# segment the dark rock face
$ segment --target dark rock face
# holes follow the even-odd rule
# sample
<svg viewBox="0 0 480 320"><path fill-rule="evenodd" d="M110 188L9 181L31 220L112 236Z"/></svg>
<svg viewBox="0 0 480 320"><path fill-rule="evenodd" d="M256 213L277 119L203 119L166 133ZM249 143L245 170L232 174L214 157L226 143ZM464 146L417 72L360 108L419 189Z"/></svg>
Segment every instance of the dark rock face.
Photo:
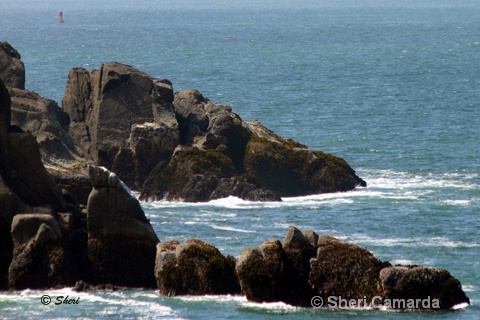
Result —
<svg viewBox="0 0 480 320"><path fill-rule="evenodd" d="M290 227L282 244L277 240L269 240L261 244L258 249L246 248L235 266L242 292L250 301L261 302L281 301L298 306L312 306L312 297L322 297L325 307L335 307L328 304L330 296L346 300L364 301L366 307L372 302L377 303L373 307L393 307L386 302L395 299L430 299L432 308L441 309L450 309L455 305L465 303L469 304L469 300L461 288L460 282L444 270L426 267L413 266L409 267L393 267L387 262L380 261L364 248L354 244L347 243L327 235L319 236L311 230L301 231L294 227ZM413 309L425 309L426 306L417 304ZM438 306L432 301L438 298Z"/></svg>
<svg viewBox="0 0 480 320"><path fill-rule="evenodd" d="M0 79L2 79L6 87L25 89L25 68L20 55L8 42L0 42Z"/></svg>
<svg viewBox="0 0 480 320"><path fill-rule="evenodd" d="M261 244L258 249L247 248L243 252L236 265L236 270L240 282L242 293L246 295L247 299L257 302L267 302L282 301L294 305L309 307L310 303L313 293L308 283L309 261L315 253L314 247L310 245L308 240L296 227L290 227L282 245L279 240L268 240Z"/></svg>
<svg viewBox="0 0 480 320"><path fill-rule="evenodd" d="M326 302L329 296L341 297L345 299L365 299L370 302L374 296L380 296L379 288L380 284L379 274L381 269L390 265L377 259L373 254L366 249L357 245L344 242L328 236L320 236L317 251L316 258L310 261L310 265L309 282L316 296L321 296Z"/></svg>
<svg viewBox="0 0 480 320"><path fill-rule="evenodd" d="M354 171L343 159L318 151L312 151L305 146L292 140L281 137L257 122L249 122L248 124L254 133L246 147L244 163L245 169L256 177L258 184L265 188L273 191L281 196L295 196L351 190L358 186L366 186L365 181L356 176Z"/></svg>
<svg viewBox="0 0 480 320"><path fill-rule="evenodd" d="M93 283L109 283L120 286L137 287L146 287L151 288L155 287L155 280L153 272L155 264L156 245L159 241L144 213L138 201L122 181L116 175L101 167L91 166L89 174L93 189L89 197L87 206L88 216L88 246L89 258L94 276Z"/></svg>
<svg viewBox="0 0 480 320"><path fill-rule="evenodd" d="M179 140L178 124L173 113L173 91L171 83L167 80L153 78L127 65L111 62L100 66L99 70L89 72L81 68L74 69L70 72L65 95L62 102L64 110L70 114L70 132L73 142L79 149L83 157L97 165L104 166L111 170L115 170L121 179L131 187L138 190L148 174L160 161L169 159Z"/></svg>
<svg viewBox="0 0 480 320"><path fill-rule="evenodd" d="M401 299L405 300L412 299L416 300L419 299L424 301L428 299L431 301L430 308L435 308L433 301L436 298L439 302L438 307L442 309L449 309L459 304L465 303L469 304L470 301L463 291L460 282L455 278L446 270L428 267L414 266L396 266L381 270L380 276L384 299ZM393 307L400 309L407 309L408 305L399 304Z"/></svg>
<svg viewBox="0 0 480 320"><path fill-rule="evenodd" d="M235 261L233 257L224 257L217 248L198 239L188 239L182 245L175 240L157 244L157 253L155 267L155 275L160 293L167 296L186 295L229 294L236 294L240 292L237 278L235 274Z"/></svg>
<svg viewBox="0 0 480 320"><path fill-rule="evenodd" d="M63 248L53 241L54 237L46 238L50 230L58 230L54 225L54 220L44 217L49 230L39 224L32 225L31 221L41 221L28 215L16 217L17 213L42 213L51 216L61 211L65 212L70 205L69 201L66 199L43 166L38 146L34 136L24 132L19 128L10 124L11 118L11 100L8 92L0 79L0 209L0 288L8 288L9 284L14 288L34 287L38 286L42 287L64 283L68 280L60 274L65 270L60 264L53 263L54 256L48 253L50 249L56 252L59 256L63 254ZM39 265L51 262L52 269L48 271ZM50 272L51 278L47 277L41 278L46 273Z"/></svg>

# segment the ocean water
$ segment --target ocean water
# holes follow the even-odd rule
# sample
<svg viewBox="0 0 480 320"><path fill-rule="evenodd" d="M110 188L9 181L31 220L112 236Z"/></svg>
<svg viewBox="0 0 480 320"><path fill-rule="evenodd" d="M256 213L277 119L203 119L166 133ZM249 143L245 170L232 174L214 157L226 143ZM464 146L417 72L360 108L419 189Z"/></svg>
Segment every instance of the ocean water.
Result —
<svg viewBox="0 0 480 320"><path fill-rule="evenodd" d="M310 319L324 318L347 319L480 319L480 142L478 136L480 124L480 3L476 1L395 1L391 0L299 1L127 0L84 1L64 0L0 0L0 41L9 41L21 54L27 70L26 87L61 104L69 70L75 67L92 69L105 62L116 61L131 65L154 76L172 80L175 91L194 87L215 102L231 104L244 120L258 120L276 132L317 149L343 157L369 185L351 192L288 198L279 203L247 202L233 197L200 204L176 202L141 203L161 241L200 238L216 246L225 254L239 256L242 250L272 238L283 239L289 225L324 233L365 246L381 259L396 263L412 263L447 269L460 280L472 303L468 308L453 312L396 312L377 310L340 310L296 308L282 303L255 304L239 296L163 297L153 290L77 293L68 288L59 290L8 292L0 293L0 319L122 318L127 319ZM80 298L77 305L54 305L56 297ZM43 305L40 298L45 295L53 297L51 305ZM56 23L60 9L64 14L65 24Z"/></svg>

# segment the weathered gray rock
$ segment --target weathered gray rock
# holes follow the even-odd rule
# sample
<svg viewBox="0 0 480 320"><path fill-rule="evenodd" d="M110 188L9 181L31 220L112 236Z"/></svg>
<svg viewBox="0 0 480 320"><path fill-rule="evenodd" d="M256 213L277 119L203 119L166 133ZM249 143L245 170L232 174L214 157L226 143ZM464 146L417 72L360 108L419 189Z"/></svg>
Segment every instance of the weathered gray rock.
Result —
<svg viewBox="0 0 480 320"><path fill-rule="evenodd" d="M138 201L125 184L114 174L102 167L90 166L89 175L93 188L88 200L87 210L88 214L88 244L89 258L94 276L92 284L109 283L120 286L155 288L154 268L155 264L156 246L159 240L144 213Z"/></svg>
<svg viewBox="0 0 480 320"><path fill-rule="evenodd" d="M412 299L415 301L415 306L421 309L450 309L456 305L463 304L470 304L470 301L462 289L461 283L446 270L429 267L413 266L396 266L387 268L381 270L380 277L384 300L394 301L394 299L406 301L404 304L400 303L392 303L386 306L387 308L404 309L410 308L407 302ZM422 305L416 303L417 300L422 300ZM434 303L436 299L438 304Z"/></svg>
<svg viewBox="0 0 480 320"><path fill-rule="evenodd" d="M175 240L158 244L155 267L155 275L160 293L167 296L188 295L225 294L236 294L240 292L237 278L235 274L235 261L233 257L227 256L223 256L218 249L213 246L198 239L188 239L182 244Z"/></svg>
<svg viewBox="0 0 480 320"><path fill-rule="evenodd" d="M13 258L9 268L9 289L21 290L26 288L41 289L72 285L74 280L78 275L77 265L73 259L71 248L68 247L68 241L62 232L62 228L52 215L45 214L18 214L13 219L11 231L14 247ZM68 217L64 216L65 221L60 218L64 224L63 227L67 232L69 222Z"/></svg>
<svg viewBox="0 0 480 320"><path fill-rule="evenodd" d="M101 165L117 172L120 178L132 188L139 189L152 169L165 158L169 159L179 141L179 132L173 109L173 89L171 83L167 80L154 78L127 65L112 62L101 65L99 69L89 72L81 68L74 69L70 71L67 87L62 103L65 111L69 113L71 121L69 129L74 143L79 149L83 156L97 165Z"/></svg>
<svg viewBox="0 0 480 320"><path fill-rule="evenodd" d="M44 98L33 92L19 89L10 89L12 104L12 114L11 125L15 125L19 127L24 131L34 135L38 143L43 162L52 164L53 165L59 162L72 161L79 161L79 156L68 133L69 119L69 115L60 109L56 102Z"/></svg>
<svg viewBox="0 0 480 320"><path fill-rule="evenodd" d="M23 89L25 88L25 68L20 55L8 42L0 42L0 80L2 80L7 87Z"/></svg>

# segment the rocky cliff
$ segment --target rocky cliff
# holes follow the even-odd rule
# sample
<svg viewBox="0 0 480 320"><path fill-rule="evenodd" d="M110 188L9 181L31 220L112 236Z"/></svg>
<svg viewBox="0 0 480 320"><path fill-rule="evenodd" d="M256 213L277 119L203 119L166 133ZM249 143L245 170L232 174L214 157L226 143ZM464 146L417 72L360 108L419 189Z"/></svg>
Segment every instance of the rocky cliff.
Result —
<svg viewBox="0 0 480 320"><path fill-rule="evenodd" d="M70 115L69 131L74 143L81 151L82 156L96 165L102 165L115 172L130 188L141 191L142 199L155 200L161 199L193 201L207 201L232 195L249 200L278 200L282 197L351 190L366 184L343 159L317 151L312 151L305 146L279 136L257 122L246 122L227 105L214 103L196 90L190 90L174 93L172 84L168 80L154 78L129 66L113 62L101 65L99 69L90 71L80 68L71 70L62 108Z"/></svg>

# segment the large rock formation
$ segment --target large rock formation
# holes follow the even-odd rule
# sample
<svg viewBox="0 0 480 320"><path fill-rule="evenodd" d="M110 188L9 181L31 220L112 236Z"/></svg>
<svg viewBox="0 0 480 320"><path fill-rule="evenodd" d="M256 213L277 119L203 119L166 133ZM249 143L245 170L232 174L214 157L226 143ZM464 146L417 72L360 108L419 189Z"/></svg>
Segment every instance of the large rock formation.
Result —
<svg viewBox="0 0 480 320"><path fill-rule="evenodd" d="M0 79L0 289L50 288L55 287L72 286L80 280L96 284L104 282L134 287L155 287L154 269L155 263L155 249L158 239L145 216L138 201L117 177L102 168L92 167L90 171L91 184L95 186L89 197L88 208L89 212L81 209L67 191L62 192L42 164L39 146L34 136L15 125L11 125L11 99L8 91Z"/></svg>
<svg viewBox="0 0 480 320"><path fill-rule="evenodd" d="M53 240L59 234L54 232L55 237L50 237L52 230L58 230L54 225L54 221L43 216L42 218L49 230L44 230L43 224L34 223L38 217L27 215L17 218L18 213L42 213L50 216L57 215L61 212L73 212L79 215L79 210L62 193L42 164L39 148L34 136L29 133L23 132L19 127L11 125L11 100L8 91L0 79L0 243L0 287L4 288L8 287L8 283L14 288L22 288L27 285L44 287L64 283L62 279L47 278L40 280L47 270L33 267L55 258L52 256L42 257L44 253L51 249L57 252L58 247ZM64 274L61 265L54 265L52 273L57 275ZM73 234L71 240L77 239Z"/></svg>
<svg viewBox="0 0 480 320"><path fill-rule="evenodd" d="M344 160L321 152L311 151L305 146L275 134L257 122L245 122L227 105L214 103L195 90L190 90L174 93L172 85L168 80L154 78L129 66L113 62L100 65L100 69L89 72L80 68L71 70L63 103L64 110L70 114L70 135L84 157L115 172L130 188L141 191L141 198L152 200L163 199L193 201L207 201L232 195L248 200L280 200L280 196L292 196L350 190L360 185L367 185L355 173Z"/></svg>
<svg viewBox="0 0 480 320"><path fill-rule="evenodd" d="M248 248L244 250L236 265L236 269L242 291L249 300L257 302L281 301L298 306L348 307L348 301L356 301L355 307L365 307L402 309L402 305L388 303L397 299L404 299L406 303L403 309L412 308L408 301L413 302L418 299L430 299L430 303L414 303L412 309L449 309L456 305L470 302L461 288L460 282L445 270L418 266L402 267L393 267L387 262L382 262L366 249L355 244L350 244L327 235L318 236L312 231L300 231L294 227L290 227L282 244L277 240L269 240L261 244L258 249ZM335 304L339 299L343 299L344 305ZM323 300L323 305L314 303Z"/></svg>
<svg viewBox="0 0 480 320"><path fill-rule="evenodd" d="M229 294L236 294L240 292L238 280L235 274L235 260L232 256L224 257L217 248L198 239L188 239L182 245L175 240L157 244L157 253L155 267L155 275L160 293L167 296L186 295Z"/></svg>
<svg viewBox="0 0 480 320"><path fill-rule="evenodd" d="M88 73L85 69L77 68L70 71L65 95L62 102L64 110L70 114L70 133L75 144L79 149L83 157L97 165L104 166L118 174L120 178L132 188L139 190L145 179L152 169L163 161L168 161L179 141L178 125L173 110L173 92L171 84L168 80L156 79L129 66L113 62L101 65L99 69Z"/></svg>
<svg viewBox="0 0 480 320"><path fill-rule="evenodd" d="M25 69L24 64L21 60L21 57L17 50L16 50L7 42L0 42L0 79L4 81L5 86L10 87L22 89L26 88L25 87Z"/></svg>
<svg viewBox="0 0 480 320"><path fill-rule="evenodd" d="M159 240L144 213L137 199L120 179L114 174L102 167L90 166L89 174L93 189L89 197L87 206L88 216L88 246L89 258L94 276L91 281L95 283L110 283L116 285L134 287L155 287L155 280L153 272L155 264L156 246Z"/></svg>

